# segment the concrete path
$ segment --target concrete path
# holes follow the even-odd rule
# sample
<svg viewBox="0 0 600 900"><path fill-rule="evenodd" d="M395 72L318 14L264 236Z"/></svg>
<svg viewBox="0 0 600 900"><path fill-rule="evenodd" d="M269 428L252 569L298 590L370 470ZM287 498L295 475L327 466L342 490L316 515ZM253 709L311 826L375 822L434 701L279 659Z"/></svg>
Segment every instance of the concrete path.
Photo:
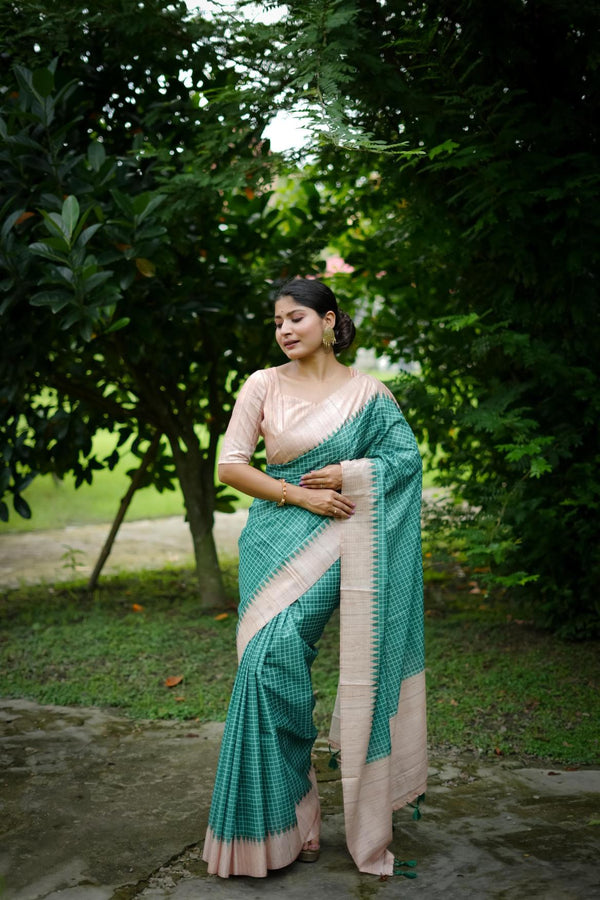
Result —
<svg viewBox="0 0 600 900"><path fill-rule="evenodd" d="M234 878L225 881L206 874L201 852L222 726L214 723L136 722L95 709L44 707L28 701L0 700L1 815L0 868L3 878L2 900L131 900L137 898L248 900L267 898L334 900L401 897L428 900L499 898L506 900L589 900L600 895L599 845L600 825L600 771L588 769L571 770L526 768L518 761L433 757L430 772L430 786L421 821L413 823L409 809L397 812L393 852L405 859L417 859L417 880L396 877L385 882L357 872L345 849L339 775L328 768L326 747L319 743L315 752L323 811L322 853L318 864L295 864L264 879Z"/></svg>
<svg viewBox="0 0 600 900"><path fill-rule="evenodd" d="M65 581L90 576L110 529L110 524L71 526L61 529L23 533L0 533L0 588L10 588L29 583ZM140 520L123 523L103 571L103 575L138 569L193 565L193 549L189 527L182 516L165 518ZM216 513L214 535L220 557L237 556L237 542L247 517L247 510L239 510L232 514Z"/></svg>

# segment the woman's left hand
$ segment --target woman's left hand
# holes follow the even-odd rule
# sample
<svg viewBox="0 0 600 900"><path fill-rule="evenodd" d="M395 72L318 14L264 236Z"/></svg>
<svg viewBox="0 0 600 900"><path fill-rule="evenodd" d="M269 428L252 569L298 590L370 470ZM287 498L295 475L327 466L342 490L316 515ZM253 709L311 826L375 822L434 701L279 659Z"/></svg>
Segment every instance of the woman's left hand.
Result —
<svg viewBox="0 0 600 900"><path fill-rule="evenodd" d="M333 464L318 470L314 470L301 476L300 482L300 486L305 488L320 489L329 489L339 491L342 489L342 468L340 464Z"/></svg>

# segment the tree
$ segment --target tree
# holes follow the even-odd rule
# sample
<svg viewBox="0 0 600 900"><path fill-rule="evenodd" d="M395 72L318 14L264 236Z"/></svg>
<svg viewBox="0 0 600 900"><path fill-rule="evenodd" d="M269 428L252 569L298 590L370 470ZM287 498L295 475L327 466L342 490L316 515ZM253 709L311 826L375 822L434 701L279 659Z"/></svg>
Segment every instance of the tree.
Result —
<svg viewBox="0 0 600 900"><path fill-rule="evenodd" d="M8 50L2 75L0 177L0 266L3 271L0 325L4 344L0 367L1 488L21 515L30 513L21 492L36 472L75 473L77 484L91 480L96 469L117 464L119 449L132 436L139 457L159 434L158 452L145 480L167 489L177 477L182 487L205 607L221 601L222 589L212 534L213 512L220 495L214 486L215 453L237 388L247 373L267 361L272 337L264 319L270 314L268 292L273 278L310 268L321 238L310 217L301 210L288 214L273 204L274 161L260 137L265 121L251 97L237 91L238 74L217 64L211 26L199 19L188 20L185 4L122 2L105 4L99 12L62 2L5 4L0 11L0 24ZM115 432L115 449L105 460L94 457L91 438L100 427ZM315 188L307 184L307 201L318 218ZM6 520L9 506L0 504L0 514Z"/></svg>
<svg viewBox="0 0 600 900"><path fill-rule="evenodd" d="M443 478L476 513L463 529L471 565L491 571L497 585L521 589L532 601L538 619L570 637L598 631L600 555L597 537L600 495L598 423L599 419L598 216L599 83L597 63L600 37L598 4L589 0L574 5L556 0L501 3L449 2L303 0L291 3L280 64L286 67L288 98L311 105L324 138L316 168L334 203L347 211L348 228L335 241L355 271L352 289L369 303L373 316L362 324L373 344L395 358L419 364L419 374L403 381L401 396L410 418L436 459Z"/></svg>

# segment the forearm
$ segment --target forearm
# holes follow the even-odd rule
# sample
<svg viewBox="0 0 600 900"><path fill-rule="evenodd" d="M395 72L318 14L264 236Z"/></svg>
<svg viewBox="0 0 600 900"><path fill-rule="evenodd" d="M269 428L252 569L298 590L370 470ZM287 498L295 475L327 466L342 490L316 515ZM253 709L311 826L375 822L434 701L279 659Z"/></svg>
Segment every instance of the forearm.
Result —
<svg viewBox="0 0 600 900"><path fill-rule="evenodd" d="M248 464L240 463L226 463L218 466L218 476L220 481L252 497L277 502L282 499L282 485L280 480L272 477ZM303 506L308 490L292 484L286 483L286 503L290 505Z"/></svg>

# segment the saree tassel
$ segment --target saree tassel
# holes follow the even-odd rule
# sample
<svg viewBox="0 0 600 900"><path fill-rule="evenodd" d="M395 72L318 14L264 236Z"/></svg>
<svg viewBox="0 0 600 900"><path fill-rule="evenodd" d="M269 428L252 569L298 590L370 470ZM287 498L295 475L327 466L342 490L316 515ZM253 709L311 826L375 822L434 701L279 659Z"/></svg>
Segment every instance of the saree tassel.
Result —
<svg viewBox="0 0 600 900"><path fill-rule="evenodd" d="M339 767L339 762L340 750L333 750L330 745L329 748L330 757L328 763L328 767L333 770L337 770Z"/></svg>
<svg viewBox="0 0 600 900"><path fill-rule="evenodd" d="M403 868L415 868L417 864L417 860L411 860L403 861L395 858L394 861L394 875L400 875L409 878L417 878L417 872L407 871L403 871Z"/></svg>
<svg viewBox="0 0 600 900"><path fill-rule="evenodd" d="M422 816L420 809L420 804L425 801L425 794L420 794L417 798L414 804L408 804L414 811L412 815L412 819L416 821L420 820Z"/></svg>

